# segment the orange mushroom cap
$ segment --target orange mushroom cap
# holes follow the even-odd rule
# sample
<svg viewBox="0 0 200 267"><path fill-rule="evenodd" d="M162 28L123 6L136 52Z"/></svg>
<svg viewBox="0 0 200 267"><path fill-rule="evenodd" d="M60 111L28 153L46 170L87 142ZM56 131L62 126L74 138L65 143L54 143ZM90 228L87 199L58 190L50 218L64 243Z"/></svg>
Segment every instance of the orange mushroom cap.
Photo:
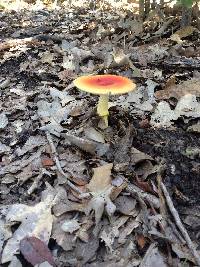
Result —
<svg viewBox="0 0 200 267"><path fill-rule="evenodd" d="M107 74L105 75L81 76L74 81L74 85L81 90L91 93L100 95L103 94L109 94L114 95L126 93L131 91L135 89L136 88L136 84L135 84L129 79L128 78L116 75Z"/></svg>

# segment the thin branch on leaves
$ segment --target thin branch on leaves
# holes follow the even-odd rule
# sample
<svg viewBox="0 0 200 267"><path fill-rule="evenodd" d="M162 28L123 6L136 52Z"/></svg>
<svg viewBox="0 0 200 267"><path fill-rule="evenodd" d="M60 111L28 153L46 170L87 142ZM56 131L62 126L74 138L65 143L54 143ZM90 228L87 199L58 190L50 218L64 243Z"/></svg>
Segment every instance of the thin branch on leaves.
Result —
<svg viewBox="0 0 200 267"><path fill-rule="evenodd" d="M191 252L195 259L195 260L199 267L200 265L200 259L199 254L196 249L190 237L182 223L178 213L174 206L170 196L164 184L161 181L161 185L160 183L163 192L166 199L166 201L171 213L173 216L177 226L179 229L181 233L185 239L186 242Z"/></svg>
<svg viewBox="0 0 200 267"><path fill-rule="evenodd" d="M160 207L160 203L158 198L155 196L143 191L143 190L136 186L136 185L128 183L127 188L126 186L126 191L130 193L130 194L134 196L137 195L142 199L145 201L149 202L154 208L158 209Z"/></svg>
<svg viewBox="0 0 200 267"><path fill-rule="evenodd" d="M90 194L88 193L83 193L71 182L70 182L68 178L69 178L67 174L65 174L61 167L60 162L58 158L58 154L52 138L50 133L46 131L46 136L48 141L51 148L52 155L57 168L58 172L66 178L66 182L69 187L73 190L79 194L79 196L78 196L80 199L85 198L90 196Z"/></svg>

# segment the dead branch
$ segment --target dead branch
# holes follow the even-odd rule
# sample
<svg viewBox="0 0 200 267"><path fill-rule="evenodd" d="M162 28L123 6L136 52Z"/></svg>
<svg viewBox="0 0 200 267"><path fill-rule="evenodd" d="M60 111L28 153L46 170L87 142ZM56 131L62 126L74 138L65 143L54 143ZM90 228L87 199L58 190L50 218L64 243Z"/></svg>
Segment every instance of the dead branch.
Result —
<svg viewBox="0 0 200 267"><path fill-rule="evenodd" d="M146 201L151 204L154 208L158 209L160 206L160 204L159 199L155 196L145 192L138 187L132 184L128 183L127 188L126 186L126 191L133 195L138 195L142 200Z"/></svg>
<svg viewBox="0 0 200 267"><path fill-rule="evenodd" d="M53 158L55 162L58 172L66 178L66 182L69 187L73 190L79 194L79 196L78 196L80 199L85 198L90 196L91 195L86 193L83 194L74 184L69 181L69 179L68 175L63 172L65 171L63 171L59 161L58 156L55 145L54 144L50 133L46 131L46 136L48 141L51 148Z"/></svg>
<svg viewBox="0 0 200 267"><path fill-rule="evenodd" d="M177 226L179 229L181 233L185 239L188 246L198 265L199 267L200 265L200 257L190 237L182 223L178 213L174 206L170 196L164 184L161 182L160 184L163 192L166 199L166 201L170 210L170 211L173 216Z"/></svg>

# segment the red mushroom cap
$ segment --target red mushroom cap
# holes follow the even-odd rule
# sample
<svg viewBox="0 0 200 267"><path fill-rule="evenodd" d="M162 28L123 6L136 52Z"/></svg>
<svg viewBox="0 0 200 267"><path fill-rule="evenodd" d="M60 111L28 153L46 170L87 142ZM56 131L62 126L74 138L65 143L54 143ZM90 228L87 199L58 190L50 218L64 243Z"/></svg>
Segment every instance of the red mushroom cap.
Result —
<svg viewBox="0 0 200 267"><path fill-rule="evenodd" d="M134 83L129 79L125 77L116 75L106 74L107 75L103 75L83 76L78 78L74 81L74 85L81 90L91 93L100 95L103 94L109 94L114 95L126 93L131 91L135 89L136 88L136 84Z"/></svg>

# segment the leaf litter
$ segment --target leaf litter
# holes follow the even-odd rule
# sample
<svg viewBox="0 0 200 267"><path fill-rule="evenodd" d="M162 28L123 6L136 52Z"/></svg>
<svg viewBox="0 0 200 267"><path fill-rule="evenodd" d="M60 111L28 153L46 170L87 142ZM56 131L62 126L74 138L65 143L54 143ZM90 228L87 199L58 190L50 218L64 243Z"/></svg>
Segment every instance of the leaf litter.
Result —
<svg viewBox="0 0 200 267"><path fill-rule="evenodd" d="M199 40L199 33L196 27L177 28L177 18L157 17L153 26L154 13L143 23L125 9L114 9L105 2L102 10L90 10L84 2L84 8L66 6L61 9L52 10L43 6L27 4L29 8L24 12L20 9L16 12L2 11L3 33L1 49L0 116L0 202L0 237L1 263L10 266L22 266L22 254L29 263L36 266L131 266L180 266L186 263L191 266L199 265L199 215L195 208L199 207L199 119L200 115L198 62ZM137 90L126 95L110 97L110 110L109 127L104 130L95 113L96 97L76 90L72 82L77 77L86 74L100 74L109 72L126 76L137 81ZM31 248L31 256L25 248ZM167 185L168 195L162 181ZM180 213L182 224L178 214L176 208ZM172 27L178 29L173 33Z"/></svg>

